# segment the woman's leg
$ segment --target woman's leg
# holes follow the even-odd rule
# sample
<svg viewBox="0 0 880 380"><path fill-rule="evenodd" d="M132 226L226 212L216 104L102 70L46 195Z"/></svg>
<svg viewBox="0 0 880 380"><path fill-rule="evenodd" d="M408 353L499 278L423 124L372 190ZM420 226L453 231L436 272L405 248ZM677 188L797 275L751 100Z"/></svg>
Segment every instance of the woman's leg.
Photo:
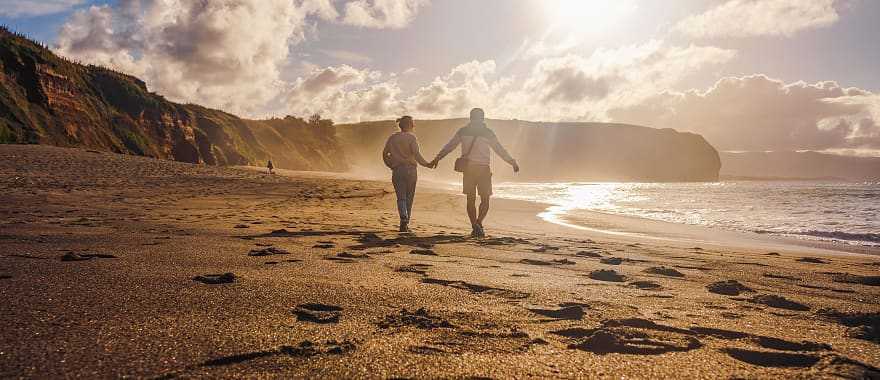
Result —
<svg viewBox="0 0 880 380"><path fill-rule="evenodd" d="M406 180L406 174L404 168L394 168L392 174L392 181L395 191L397 199L397 207L401 224L403 225L409 223L409 214L407 206L408 188Z"/></svg>
<svg viewBox="0 0 880 380"><path fill-rule="evenodd" d="M411 220L412 214L412 207L414 200L418 177L418 172L416 167L414 167L409 174L408 182L407 201L407 215Z"/></svg>

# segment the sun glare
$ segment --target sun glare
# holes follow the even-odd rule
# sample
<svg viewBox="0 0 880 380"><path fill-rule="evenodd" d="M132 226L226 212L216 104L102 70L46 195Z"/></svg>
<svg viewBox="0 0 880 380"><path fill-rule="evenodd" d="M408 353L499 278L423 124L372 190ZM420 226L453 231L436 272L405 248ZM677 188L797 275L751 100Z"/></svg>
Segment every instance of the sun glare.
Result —
<svg viewBox="0 0 880 380"><path fill-rule="evenodd" d="M543 3L552 28L558 31L584 34L602 32L614 24L622 21L625 16L635 10L636 6L632 0L547 0Z"/></svg>

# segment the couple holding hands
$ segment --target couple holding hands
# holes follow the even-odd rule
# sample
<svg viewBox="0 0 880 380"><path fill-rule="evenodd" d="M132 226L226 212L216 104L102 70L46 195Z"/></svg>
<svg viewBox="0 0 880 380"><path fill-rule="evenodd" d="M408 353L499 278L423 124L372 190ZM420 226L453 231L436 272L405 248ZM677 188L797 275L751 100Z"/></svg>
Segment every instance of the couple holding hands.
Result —
<svg viewBox="0 0 880 380"><path fill-rule="evenodd" d="M484 110L478 108L471 110L469 123L458 130L432 161L428 162L421 154L418 142L414 132L415 125L412 116L404 116L397 120L400 131L389 137L383 151L383 161L392 171L392 180L397 198L397 206L400 219L399 232L408 232L417 180L417 164L430 168L436 168L440 160L461 145L461 157L455 161L455 170L463 174L463 192L467 197L467 212L472 228L471 237L485 237L483 222L489 210L489 200L492 193L492 175L490 167L490 159L492 150L513 167L514 172L519 172L519 167L517 163L500 143L492 130L486 126ZM476 205L477 193L481 199L478 213Z"/></svg>

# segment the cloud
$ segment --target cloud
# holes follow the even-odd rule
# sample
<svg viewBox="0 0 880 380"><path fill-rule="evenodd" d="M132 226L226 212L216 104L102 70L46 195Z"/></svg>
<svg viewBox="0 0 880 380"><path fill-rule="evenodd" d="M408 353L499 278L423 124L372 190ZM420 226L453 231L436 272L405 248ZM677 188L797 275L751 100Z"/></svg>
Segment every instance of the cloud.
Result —
<svg viewBox="0 0 880 380"><path fill-rule="evenodd" d="M246 115L258 113L280 90L280 69L287 62L289 47L305 39L306 7L314 2L295 2L288 0L218 0L207 2L164 0L122 0L115 6L94 6L78 12L62 26L56 49L63 55L113 67L143 78L152 89L174 100L199 103Z"/></svg>
<svg viewBox="0 0 880 380"><path fill-rule="evenodd" d="M78 5L82 4L84 0L0 0L0 15L10 17L23 17L40 16L64 12L72 9Z"/></svg>
<svg viewBox="0 0 880 380"><path fill-rule="evenodd" d="M768 150L787 151L800 150L858 149L863 148L880 149L880 129L875 121L880 120L880 96L857 88L846 88L833 81L828 81L811 84L800 82L788 83L762 75L723 78L706 91L664 92L634 105L610 110L609 115L616 121L690 131L702 134L708 141L721 150L763 151Z"/></svg>
<svg viewBox="0 0 880 380"><path fill-rule="evenodd" d="M393 79L385 79L381 72L357 69L347 65L341 65L313 70L305 76L298 79L288 90L285 96L287 109L295 110L299 114L312 114L317 113L341 122L355 122L365 120L391 118L399 115L403 112L399 86Z"/></svg>
<svg viewBox="0 0 880 380"><path fill-rule="evenodd" d="M527 112L516 117L553 121L558 120L608 120L607 112L609 108L636 104L649 97L672 88L694 72L709 66L725 63L735 56L735 51L712 47L694 46L670 46L662 41L654 40L641 44L625 46L612 49L600 48L588 56L568 55L564 57L543 59L536 63L516 100L506 99L504 104L516 104L516 108L507 110L510 114Z"/></svg>
<svg viewBox="0 0 880 380"><path fill-rule="evenodd" d="M832 25L840 19L835 4L838 0L730 0L701 14L691 16L679 22L674 29L688 36L696 38L773 36L782 36L789 37L801 31L815 29Z"/></svg>
<svg viewBox="0 0 880 380"><path fill-rule="evenodd" d="M495 79L496 63L492 60L486 61L473 61L456 66L448 74L435 78L430 84L423 86L416 90L414 94L405 100L405 107L410 113L432 117L445 117L465 115L472 108L479 104L492 104L508 87L511 82L507 79Z"/></svg>
<svg viewBox="0 0 880 380"><path fill-rule="evenodd" d="M415 17L421 7L425 6L430 2L427 0L357 0L346 3L344 9L343 23L356 26L374 28L387 28L398 29L407 26Z"/></svg>
<svg viewBox="0 0 880 380"><path fill-rule="evenodd" d="M371 58L365 55L351 51L343 50L321 49L320 52L329 57L342 61L349 63L368 63L373 62Z"/></svg>
<svg viewBox="0 0 880 380"><path fill-rule="evenodd" d="M351 23L367 27L401 27L411 20L415 13L427 1L354 1L344 5L345 15L341 17L334 0L222 0L200 1L160 0L120 0L113 5L90 6L73 14L62 27L55 48L60 54L87 62L111 67L143 78L151 89L176 101L198 103L247 116L261 116L277 112L271 105L284 102L279 100L292 85L281 73L289 64L290 51L313 33L316 20ZM350 61L365 62L366 58L346 54ZM328 52L338 57L346 52Z"/></svg>

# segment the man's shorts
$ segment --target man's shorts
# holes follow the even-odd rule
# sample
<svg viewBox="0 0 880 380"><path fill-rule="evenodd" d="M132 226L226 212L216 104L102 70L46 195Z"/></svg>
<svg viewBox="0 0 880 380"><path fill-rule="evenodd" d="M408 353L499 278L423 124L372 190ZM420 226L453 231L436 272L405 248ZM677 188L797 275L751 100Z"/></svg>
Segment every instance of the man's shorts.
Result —
<svg viewBox="0 0 880 380"><path fill-rule="evenodd" d="M486 165L469 165L465 170L463 174L463 194L472 195L479 193L480 196L488 196L492 195L492 175L490 167Z"/></svg>

